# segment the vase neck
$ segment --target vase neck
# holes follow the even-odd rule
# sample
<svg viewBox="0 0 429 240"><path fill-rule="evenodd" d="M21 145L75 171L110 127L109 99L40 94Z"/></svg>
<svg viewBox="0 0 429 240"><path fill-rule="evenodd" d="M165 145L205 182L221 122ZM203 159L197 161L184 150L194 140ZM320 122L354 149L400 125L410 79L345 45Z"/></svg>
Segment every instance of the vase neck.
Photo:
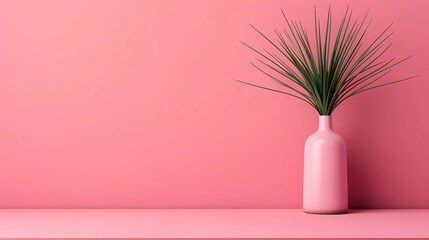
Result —
<svg viewBox="0 0 429 240"><path fill-rule="evenodd" d="M333 130L332 125L332 121L331 116L325 115L321 116L319 116L319 126L318 130L320 131L329 130Z"/></svg>

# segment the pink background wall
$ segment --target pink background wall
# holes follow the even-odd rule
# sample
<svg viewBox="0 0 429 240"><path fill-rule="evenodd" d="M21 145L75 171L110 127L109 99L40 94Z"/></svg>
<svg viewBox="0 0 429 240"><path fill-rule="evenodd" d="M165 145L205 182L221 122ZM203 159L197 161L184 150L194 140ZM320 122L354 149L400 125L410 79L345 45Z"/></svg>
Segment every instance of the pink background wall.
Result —
<svg viewBox="0 0 429 240"><path fill-rule="evenodd" d="M0 1L0 207L27 208L41 207L92 208L124 207L135 208L300 208L302 199L303 143L317 127L318 114L301 101L238 84L233 78L274 86L248 63L255 55L240 44L240 39L260 48L266 44L247 24L252 22L267 33L284 25L279 8L284 9L292 19L300 19L311 28L314 3L323 13L330 2L336 19L341 17L348 3L360 17L370 5L374 22L369 34L373 36L393 21L396 32L391 41L393 46L389 56L404 57L416 53L415 58L399 67L391 76L396 78L420 74L415 80L360 95L341 106L334 114L334 126L348 143L350 206L355 207L384 208L429 208L429 98L428 35L426 30L429 6L426 1L269 1L227 0L127 1Z"/></svg>

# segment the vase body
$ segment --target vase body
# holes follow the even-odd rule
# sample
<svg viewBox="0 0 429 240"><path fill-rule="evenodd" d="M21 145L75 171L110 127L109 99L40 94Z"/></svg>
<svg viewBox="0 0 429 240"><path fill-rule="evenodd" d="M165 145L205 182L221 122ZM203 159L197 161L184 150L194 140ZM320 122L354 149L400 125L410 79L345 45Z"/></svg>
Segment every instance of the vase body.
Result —
<svg viewBox="0 0 429 240"><path fill-rule="evenodd" d="M308 137L305 144L304 163L304 180L303 203L303 210L308 213L321 214L335 214L346 213L348 209L347 164L347 160L346 145L341 136L334 132L332 125L332 121L331 116L319 116L319 128L315 133Z"/></svg>

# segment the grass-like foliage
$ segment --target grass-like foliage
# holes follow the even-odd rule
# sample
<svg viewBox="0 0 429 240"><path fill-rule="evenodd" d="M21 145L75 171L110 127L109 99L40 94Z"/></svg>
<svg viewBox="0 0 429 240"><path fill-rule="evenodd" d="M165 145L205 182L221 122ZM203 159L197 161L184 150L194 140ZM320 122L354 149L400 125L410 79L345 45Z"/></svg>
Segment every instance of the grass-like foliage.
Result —
<svg viewBox="0 0 429 240"><path fill-rule="evenodd" d="M312 41L301 22L289 21L282 9L286 27L281 31L275 31L277 38L272 39L255 27L251 25L269 44L272 51L264 49L258 50L248 44L242 43L259 55L256 59L258 64L251 62L254 67L285 89L285 91L266 87L235 79L237 81L252 86L288 95L299 99L309 104L317 110L320 115L330 115L343 101L362 92L414 78L415 76L384 82L378 81L389 73L394 67L410 58L399 59L381 60L392 44L385 44L393 33L390 25L373 40L364 44L365 36L371 23L368 19L369 10L361 21L352 20L353 12L348 7L337 30L332 30L332 13L329 7L326 24L322 30L315 7L314 12L314 26L315 34Z"/></svg>

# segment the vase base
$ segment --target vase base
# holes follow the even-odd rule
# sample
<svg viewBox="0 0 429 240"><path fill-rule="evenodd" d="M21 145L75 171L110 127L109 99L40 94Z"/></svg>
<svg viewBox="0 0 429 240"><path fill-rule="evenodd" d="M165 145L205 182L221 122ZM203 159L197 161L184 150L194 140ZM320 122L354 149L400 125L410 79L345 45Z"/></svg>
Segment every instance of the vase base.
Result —
<svg viewBox="0 0 429 240"><path fill-rule="evenodd" d="M313 210L309 210L303 209L304 212L308 214L325 215L332 215L347 214L348 212L347 208L346 210L341 210L327 211Z"/></svg>

